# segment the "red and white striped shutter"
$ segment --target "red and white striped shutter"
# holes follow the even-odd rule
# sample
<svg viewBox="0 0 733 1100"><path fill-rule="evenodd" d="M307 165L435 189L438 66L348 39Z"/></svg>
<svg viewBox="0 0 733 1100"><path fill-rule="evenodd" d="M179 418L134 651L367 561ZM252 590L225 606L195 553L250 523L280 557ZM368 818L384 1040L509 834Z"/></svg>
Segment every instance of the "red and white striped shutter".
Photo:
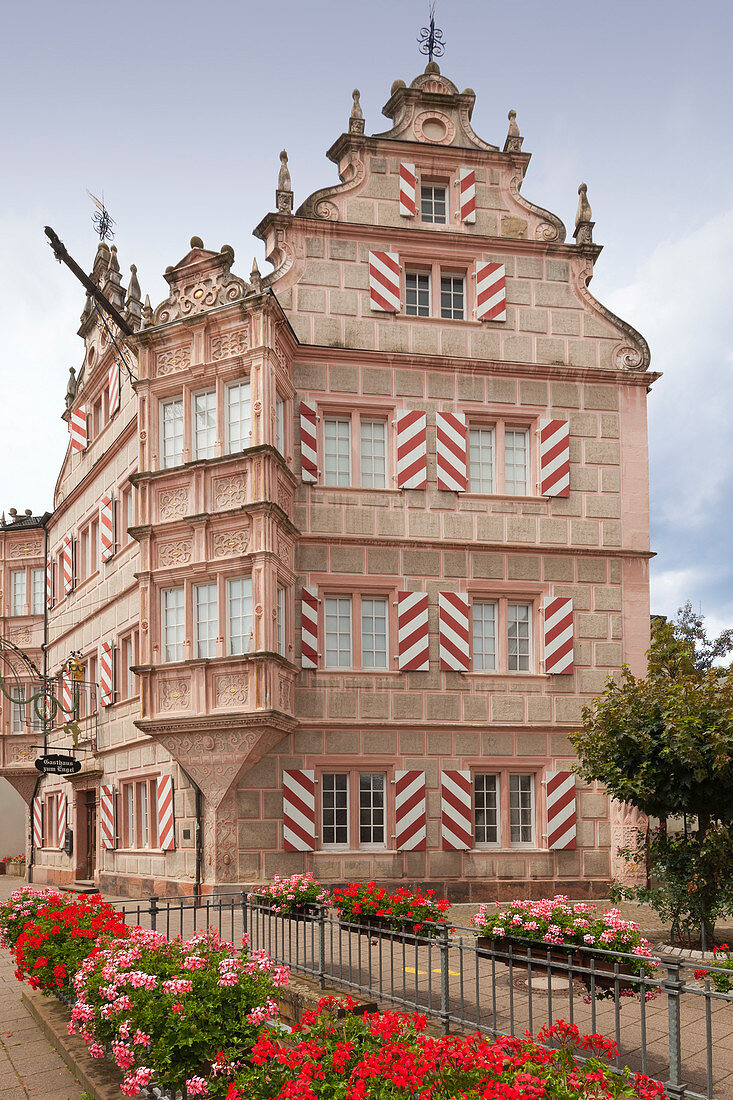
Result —
<svg viewBox="0 0 733 1100"><path fill-rule="evenodd" d="M74 710L74 694L72 677L70 671L66 670L61 675L60 689L62 714L59 717L61 723L65 723L69 720Z"/></svg>
<svg viewBox="0 0 733 1100"><path fill-rule="evenodd" d="M473 843L472 812L472 796L471 773L466 770L450 770L441 773L441 822L442 846L444 850L470 850Z"/></svg>
<svg viewBox="0 0 733 1100"><path fill-rule="evenodd" d="M540 419L540 475L541 495L551 497L569 497L569 421L554 419Z"/></svg>
<svg viewBox="0 0 733 1100"><path fill-rule="evenodd" d="M284 851L314 851L316 846L315 783L313 770L297 769L283 772L283 835Z"/></svg>
<svg viewBox="0 0 733 1100"><path fill-rule="evenodd" d="M467 438L465 413L436 413L437 489L465 492L467 488Z"/></svg>
<svg viewBox="0 0 733 1100"><path fill-rule="evenodd" d="M546 599L544 605L544 630L545 674L567 674L573 672L574 641L573 620L573 606L572 599L557 597Z"/></svg>
<svg viewBox="0 0 733 1100"><path fill-rule="evenodd" d="M429 671L429 653L428 594L419 592L409 592L401 591L397 593L398 617L398 666L401 671Z"/></svg>
<svg viewBox="0 0 733 1100"><path fill-rule="evenodd" d="M33 843L35 849L38 850L43 847L43 805L41 797L34 797L32 807L32 821Z"/></svg>
<svg viewBox="0 0 733 1100"><path fill-rule="evenodd" d="M65 845L65 834L67 806L67 797L65 793L61 793L57 799L57 847L62 850Z"/></svg>
<svg viewBox="0 0 733 1100"><path fill-rule="evenodd" d="M399 254L382 251L369 251L369 272L370 304L372 310L388 312L398 312L400 308L400 275Z"/></svg>
<svg viewBox="0 0 733 1100"><path fill-rule="evenodd" d="M112 557L115 551L115 514L114 501L111 494L105 494L102 498L100 505L99 518L99 524L101 551L101 561L107 561Z"/></svg>
<svg viewBox="0 0 733 1100"><path fill-rule="evenodd" d="M317 414L316 407L309 403L302 401L300 407L301 437L301 477L304 482L316 483L318 477L317 454Z"/></svg>
<svg viewBox="0 0 733 1100"><path fill-rule="evenodd" d="M301 616L302 620L301 629L301 664L303 668L318 668L318 609L319 601L317 588L304 586L302 590Z"/></svg>
<svg viewBox="0 0 733 1100"><path fill-rule="evenodd" d="M476 316L478 320L506 321L506 290L505 265L501 263L476 261Z"/></svg>
<svg viewBox="0 0 733 1100"><path fill-rule="evenodd" d="M546 771L547 831L548 848L558 850L575 849L577 845L576 838L576 809L575 774L568 771Z"/></svg>
<svg viewBox="0 0 733 1100"><path fill-rule="evenodd" d="M99 666L100 700L101 705L106 707L114 703L114 646L109 642L102 642L99 651Z"/></svg>
<svg viewBox="0 0 733 1100"><path fill-rule="evenodd" d="M466 593L439 593L439 649L441 670L468 671L470 666L469 600Z"/></svg>
<svg viewBox="0 0 733 1100"><path fill-rule="evenodd" d="M46 606L49 610L53 607L54 587L54 565L53 556L51 555L46 558Z"/></svg>
<svg viewBox="0 0 733 1100"><path fill-rule="evenodd" d="M87 433L87 423L86 406L82 405L71 411L69 424L70 429L71 450L82 451L86 449L88 440Z"/></svg>
<svg viewBox="0 0 733 1100"><path fill-rule="evenodd" d="M416 770L396 770L395 775L395 846L397 850L426 850L426 793L425 772Z"/></svg>
<svg viewBox="0 0 733 1100"><path fill-rule="evenodd" d="M118 411L120 404L120 367L118 361L113 361L110 365L108 373L108 396L109 414L110 418Z"/></svg>
<svg viewBox="0 0 733 1100"><path fill-rule="evenodd" d="M61 560L62 566L63 590L65 596L69 595L74 586L74 554L73 537L70 535L64 535L62 542Z"/></svg>
<svg viewBox="0 0 733 1100"><path fill-rule="evenodd" d="M100 830L102 847L107 850L115 849L116 845L115 810L115 793L113 787L109 785L100 785Z"/></svg>
<svg viewBox="0 0 733 1100"><path fill-rule="evenodd" d="M171 850L175 847L173 781L170 775L157 778L157 809L158 831L158 847L163 850Z"/></svg>
<svg viewBox="0 0 733 1100"><path fill-rule="evenodd" d="M465 223L475 223L476 219L476 185L475 170L471 168L461 168L459 172L460 204L460 219Z"/></svg>
<svg viewBox="0 0 733 1100"><path fill-rule="evenodd" d="M397 484L399 489L411 489L424 488L427 483L427 420L425 412L409 411L400 411L397 415Z"/></svg>
<svg viewBox="0 0 733 1100"><path fill-rule="evenodd" d="M415 165L410 163L402 162L400 165L400 215L404 217L414 217L416 213L416 180Z"/></svg>

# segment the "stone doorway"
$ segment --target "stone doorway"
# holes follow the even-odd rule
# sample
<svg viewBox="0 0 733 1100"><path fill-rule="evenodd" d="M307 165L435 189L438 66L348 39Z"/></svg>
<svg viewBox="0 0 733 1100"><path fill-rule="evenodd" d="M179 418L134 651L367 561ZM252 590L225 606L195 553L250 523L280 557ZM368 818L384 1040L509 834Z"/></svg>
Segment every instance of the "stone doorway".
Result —
<svg viewBox="0 0 733 1100"><path fill-rule="evenodd" d="M87 790L83 795L82 817L83 825L84 849L80 856L80 865L78 869L78 877L87 880L93 880L96 872L97 832L97 799L95 790Z"/></svg>

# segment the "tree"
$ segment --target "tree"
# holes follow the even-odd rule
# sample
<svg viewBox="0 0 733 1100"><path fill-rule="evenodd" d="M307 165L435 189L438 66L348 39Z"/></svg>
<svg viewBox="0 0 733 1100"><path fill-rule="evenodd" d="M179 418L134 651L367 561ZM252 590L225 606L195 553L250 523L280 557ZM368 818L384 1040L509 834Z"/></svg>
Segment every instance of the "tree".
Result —
<svg viewBox="0 0 733 1100"><path fill-rule="evenodd" d="M662 820L678 815L696 820L697 830L676 843L672 853L666 837L645 838L646 854L653 858L653 869L672 883L676 894L683 893L677 912L689 922L701 919L711 942L715 917L733 904L733 861L733 670L713 664L733 649L733 631L725 631L716 639L707 639L702 620L687 603L674 622L654 621L646 678L636 678L625 665L618 677L610 678L603 694L583 709L583 730L570 736L580 760L577 770L586 780L603 782L612 796ZM686 878L686 892L680 884L680 874ZM643 900L654 901L647 890ZM726 864L721 877L720 859Z"/></svg>

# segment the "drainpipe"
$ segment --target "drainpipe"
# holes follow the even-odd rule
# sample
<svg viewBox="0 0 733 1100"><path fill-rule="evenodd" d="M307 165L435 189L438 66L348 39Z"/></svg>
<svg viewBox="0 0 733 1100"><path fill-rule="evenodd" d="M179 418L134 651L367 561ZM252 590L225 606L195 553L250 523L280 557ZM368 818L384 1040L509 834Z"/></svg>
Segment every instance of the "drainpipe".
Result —
<svg viewBox="0 0 733 1100"><path fill-rule="evenodd" d="M202 792L199 786L178 761L178 766L193 788L195 795L195 871L194 896L197 903L201 900L201 871L203 856L203 842L201 825L202 807Z"/></svg>
<svg viewBox="0 0 733 1100"><path fill-rule="evenodd" d="M34 802L37 795L42 776L39 774L36 780L31 801L29 808L29 824L31 841L30 848L30 858L28 866L28 882L30 885L33 881L33 870L35 862L36 851L35 846L33 824L33 812Z"/></svg>
<svg viewBox="0 0 733 1100"><path fill-rule="evenodd" d="M43 676L44 696L47 689L48 656L47 652L48 634L48 594L47 590L48 578L48 549L49 543L47 526L44 521L44 593L43 606L44 610L42 651L43 655L43 663L42 670ZM47 752L48 746L47 742L48 732L48 718L46 714L45 701L44 697L43 744L44 756Z"/></svg>

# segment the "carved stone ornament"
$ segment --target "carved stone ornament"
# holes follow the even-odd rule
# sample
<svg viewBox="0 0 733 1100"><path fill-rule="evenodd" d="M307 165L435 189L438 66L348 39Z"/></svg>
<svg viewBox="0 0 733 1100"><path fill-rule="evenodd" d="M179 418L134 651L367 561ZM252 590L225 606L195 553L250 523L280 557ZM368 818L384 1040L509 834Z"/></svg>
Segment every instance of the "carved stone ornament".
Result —
<svg viewBox="0 0 733 1100"><path fill-rule="evenodd" d="M217 706L223 707L246 704L248 698L248 681L246 676L241 675L218 676L216 683L216 690Z"/></svg>
<svg viewBox="0 0 733 1100"><path fill-rule="evenodd" d="M159 688L160 709L164 711L174 711L185 710L189 708L190 690L190 683L186 680L161 681Z"/></svg>
<svg viewBox="0 0 733 1100"><path fill-rule="evenodd" d="M192 554L192 542L189 540L179 540L179 541L160 544L158 551L158 562L161 567L174 566L190 562Z"/></svg>
<svg viewBox="0 0 733 1100"><path fill-rule="evenodd" d="M575 283L580 297L594 314L609 323L613 328L622 333L621 340L614 350L613 359L615 369L622 370L647 371L650 365L651 355L647 341L639 332L601 303L593 296L588 287L593 271L593 258L588 258L585 264L577 270Z"/></svg>
<svg viewBox="0 0 733 1100"><path fill-rule="evenodd" d="M229 508L246 504L246 489L247 485L246 472L235 475L214 481L214 487L215 505L217 509Z"/></svg>
<svg viewBox="0 0 733 1100"><path fill-rule="evenodd" d="M188 507L188 488L181 487L176 489L164 490L159 493L158 506L159 515L161 520L173 520L181 518L185 515Z"/></svg>
<svg viewBox="0 0 733 1100"><path fill-rule="evenodd" d="M648 819L640 810L628 803L622 803L612 798L610 810L611 832L611 863L612 877L626 886L646 885L646 868L644 860L635 860L627 861L619 856L619 849L635 850L640 832L645 833L648 826Z"/></svg>
<svg viewBox="0 0 733 1100"><path fill-rule="evenodd" d="M436 111L427 111L419 114L414 120L413 129L416 140L423 142L447 145L451 144L455 138L456 132L455 125L449 115Z"/></svg>
<svg viewBox="0 0 733 1100"><path fill-rule="evenodd" d="M286 713L293 713L293 699L294 693L293 688L293 684L289 679L281 678L279 685L279 704L280 710Z"/></svg>
<svg viewBox="0 0 733 1100"><path fill-rule="evenodd" d="M165 349L158 352L155 359L156 371L156 376L165 376L191 367L191 345L181 345L174 348Z"/></svg>
<svg viewBox="0 0 733 1100"><path fill-rule="evenodd" d="M248 327L231 332L211 336L211 358L215 361L240 355L247 351L250 345L250 333Z"/></svg>
<svg viewBox="0 0 733 1100"><path fill-rule="evenodd" d="M213 551L214 557L220 558L246 554L248 549L250 534L249 530L239 530L228 532L218 533L214 534L213 543Z"/></svg>
<svg viewBox="0 0 733 1100"><path fill-rule="evenodd" d="M292 490L283 482L279 480L277 490L277 503L282 510L290 517L292 513L294 499Z"/></svg>
<svg viewBox="0 0 733 1100"><path fill-rule="evenodd" d="M43 552L42 543L38 542L32 543L17 543L11 543L9 555L11 559L21 559L42 556Z"/></svg>
<svg viewBox="0 0 733 1100"><path fill-rule="evenodd" d="M191 241L191 250L179 264L166 270L165 277L170 287L170 297L158 306L154 314L154 324L164 324L182 317L193 316L206 310L243 299L247 292L247 285L245 281L231 274L230 269L234 259L234 249L228 245L223 246L219 253L204 249L202 240L195 236Z"/></svg>
<svg viewBox="0 0 733 1100"><path fill-rule="evenodd" d="M10 631L10 640L17 645L21 647L29 645L31 642L31 630L27 627L22 627Z"/></svg>
<svg viewBox="0 0 733 1100"><path fill-rule="evenodd" d="M34 760L38 753L37 749L33 745L29 745L23 742L15 742L10 737L6 742L7 759L8 765L24 763Z"/></svg>
<svg viewBox="0 0 733 1100"><path fill-rule="evenodd" d="M287 539L282 536L278 536L277 545L277 553L279 558L286 566L291 567L291 545Z"/></svg>

